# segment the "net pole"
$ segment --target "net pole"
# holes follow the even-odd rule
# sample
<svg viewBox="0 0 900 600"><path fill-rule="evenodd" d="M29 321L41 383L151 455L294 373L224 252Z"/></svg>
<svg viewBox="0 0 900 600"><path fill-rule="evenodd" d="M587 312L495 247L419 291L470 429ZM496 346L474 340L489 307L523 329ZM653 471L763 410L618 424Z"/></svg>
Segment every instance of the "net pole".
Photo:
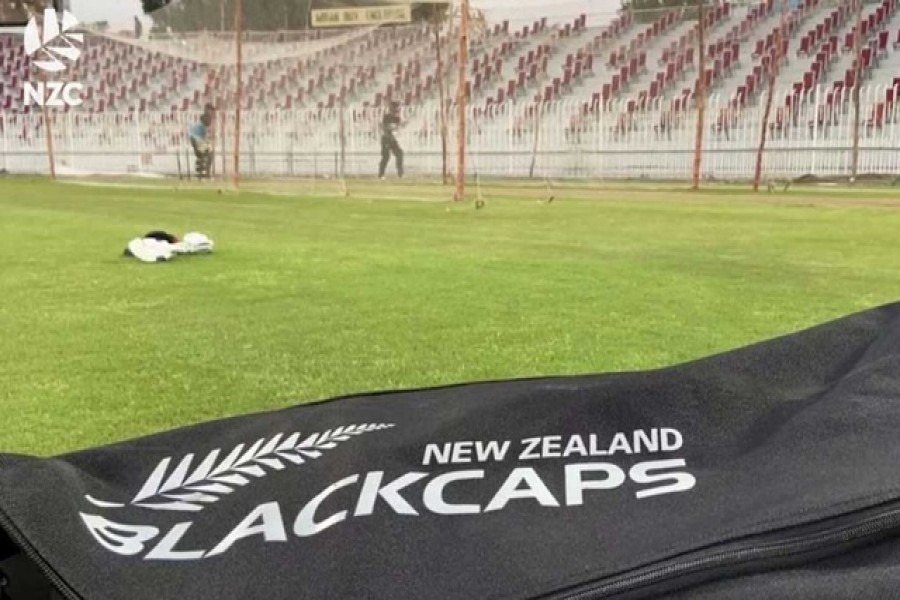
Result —
<svg viewBox="0 0 900 600"><path fill-rule="evenodd" d="M770 66L768 92L762 120L762 127L759 146L757 151L753 187L753 192L758 192L762 174L762 165L773 99L776 92L776 81L780 68L780 63L782 59L782 49L786 24L786 8L787 0L782 0L781 6L780 25L775 38L775 50Z"/></svg>
<svg viewBox="0 0 900 600"><path fill-rule="evenodd" d="M346 110L345 106L346 84L346 72L347 68L346 64L341 64L341 70L342 76L339 103L339 130L340 156L339 175L342 185L345 180L346 148Z"/></svg>
<svg viewBox="0 0 900 600"><path fill-rule="evenodd" d="M442 184L447 185L447 125L446 118L444 80L440 34L442 27L441 19L437 12L433 17L433 23L436 58L436 77L439 91L440 111L440 129L442 156ZM437 4L434 9L437 10Z"/></svg>
<svg viewBox="0 0 900 600"><path fill-rule="evenodd" d="M455 186L455 180L453 175L453 171L449 163L450 123L451 98L450 86L452 75L452 69L449 64L453 56L451 52L452 46L457 40L454 36L459 35L454 32L453 20L456 14L452 10L448 16L447 32L444 41L443 49L445 66L443 76L444 104L441 108L441 113L444 123L446 133L445 138L448 145L448 181L452 181Z"/></svg>
<svg viewBox="0 0 900 600"><path fill-rule="evenodd" d="M50 110L47 104L48 100L46 82L47 78L45 74L43 78L45 82L45 87L43 97L42 117L45 125L45 132L50 175L51 179L55 181L56 177L55 158L55 154L52 133L52 127L50 121Z"/></svg>
<svg viewBox="0 0 900 600"><path fill-rule="evenodd" d="M241 129L242 105L243 88L242 75L242 49L243 27L243 0L236 0L235 9L236 66L236 74L237 78L236 87L235 114L235 129L234 152L233 162L234 162L233 182L235 189L239 189L240 183L240 151Z"/></svg>
<svg viewBox="0 0 900 600"><path fill-rule="evenodd" d="M698 44L698 74L696 98L697 102L697 123L694 154L692 189L699 190L700 182L703 144L705 103L706 88L705 81L705 21L704 0L698 0L699 39Z"/></svg>
<svg viewBox="0 0 900 600"><path fill-rule="evenodd" d="M457 171L455 201L463 201L465 193L465 172L466 158L465 154L466 136L466 114L467 108L466 95L467 73L468 54L469 0L462 0L461 7L461 22L459 40L459 75L457 99L458 109L458 126Z"/></svg>
<svg viewBox="0 0 900 600"><path fill-rule="evenodd" d="M227 154L225 151L225 135L226 131L225 126L225 118L218 118L219 131L217 138L221 141L222 149L220 158L221 168L221 172L220 176L223 186L227 180Z"/></svg>
<svg viewBox="0 0 900 600"><path fill-rule="evenodd" d="M529 179L533 178L536 165L536 160L539 148L540 140L540 133L542 121L542 115L544 104L542 101L538 101L533 107L534 111L534 129L533 144L529 172Z"/></svg>
<svg viewBox="0 0 900 600"><path fill-rule="evenodd" d="M861 0L857 0L857 5L856 22L854 34L854 52L855 56L854 81L852 95L854 115L853 130L851 176L851 182L855 182L858 173L861 114L860 116L860 92L862 71L861 66L862 44L862 17L864 2Z"/></svg>

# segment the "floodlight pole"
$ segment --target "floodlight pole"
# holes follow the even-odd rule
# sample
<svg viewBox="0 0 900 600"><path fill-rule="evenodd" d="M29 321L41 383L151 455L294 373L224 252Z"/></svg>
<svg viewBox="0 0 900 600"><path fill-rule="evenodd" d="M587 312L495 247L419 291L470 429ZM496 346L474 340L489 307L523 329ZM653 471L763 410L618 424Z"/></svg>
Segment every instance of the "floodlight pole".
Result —
<svg viewBox="0 0 900 600"><path fill-rule="evenodd" d="M458 145L456 183L456 190L454 198L457 201L463 201L465 196L465 167L466 127L467 101L466 94L468 53L469 0L461 0L461 21L459 41L459 75L457 100L458 108Z"/></svg>
<svg viewBox="0 0 900 600"><path fill-rule="evenodd" d="M694 156L692 189L699 189L700 181L704 130L705 126L705 97L706 93L705 76L705 15L704 6L705 0L697 0L699 28L698 74L696 98L697 106L697 123Z"/></svg>
<svg viewBox="0 0 900 600"><path fill-rule="evenodd" d="M234 167L233 180L235 189L239 189L240 183L240 151L241 129L242 97L243 93L242 70L242 49L243 27L243 0L236 0L235 9L236 64L237 81L235 115Z"/></svg>

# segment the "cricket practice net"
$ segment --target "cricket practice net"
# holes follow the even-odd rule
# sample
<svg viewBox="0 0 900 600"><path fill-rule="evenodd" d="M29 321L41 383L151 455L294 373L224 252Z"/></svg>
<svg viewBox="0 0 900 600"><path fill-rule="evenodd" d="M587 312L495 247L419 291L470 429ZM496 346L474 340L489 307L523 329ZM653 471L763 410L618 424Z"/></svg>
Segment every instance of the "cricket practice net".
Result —
<svg viewBox="0 0 900 600"><path fill-rule="evenodd" d="M239 0L175 1L123 28L118 12L72 25L73 14L48 29L44 12L22 31L0 33L0 168L9 172L101 177L140 176L222 186L244 186L276 192L351 195L383 175L395 188L401 172L416 194L443 199L479 197L483 180L522 179L547 187L565 180L640 179L752 179L756 162L768 177L841 176L900 172L900 76L900 13L897 0L814 0L801 4L780 0L745 3L718 2L639 10L614 8L571 14L566 0L519 19L490 19L466 2L416 4L353 11L308 11L300 1L283 0L283 10L259 11ZM79 103L36 105L20 92L27 84L49 94L80 85ZM63 64L63 72L47 72L47 63Z"/></svg>

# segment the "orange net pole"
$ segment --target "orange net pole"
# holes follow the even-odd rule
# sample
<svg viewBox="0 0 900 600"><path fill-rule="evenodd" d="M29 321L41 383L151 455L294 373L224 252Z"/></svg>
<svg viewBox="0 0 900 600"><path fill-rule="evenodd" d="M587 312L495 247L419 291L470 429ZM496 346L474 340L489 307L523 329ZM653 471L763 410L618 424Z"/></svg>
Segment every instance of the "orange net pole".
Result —
<svg viewBox="0 0 900 600"><path fill-rule="evenodd" d="M696 96L697 106L697 122L693 169L693 189L699 189L700 182L704 127L705 99L706 92L705 75L705 57L706 53L705 42L705 21L704 0L698 0L699 39L697 92Z"/></svg>
<svg viewBox="0 0 900 600"><path fill-rule="evenodd" d="M458 155L456 179L456 190L454 200L463 201L465 197L465 172L466 157L465 153L466 139L466 117L467 105L466 91L468 56L469 0L462 0L461 9L461 22L459 42L459 76L457 100L458 106Z"/></svg>
<svg viewBox="0 0 900 600"><path fill-rule="evenodd" d="M233 180L235 188L239 190L240 182L240 152L241 130L242 101L243 93L242 70L242 51L243 29L243 0L236 0L235 11L236 60L236 68L237 84L235 105L235 130L234 153L234 167Z"/></svg>
<svg viewBox="0 0 900 600"><path fill-rule="evenodd" d="M762 127L759 147L757 152L753 188L754 192L758 192L762 174L762 162L767 136L769 122L773 100L776 90L776 82L782 58L782 47L787 24L786 15L786 8L787 0L783 0L781 6L780 25L775 38L774 55L770 64L768 94L762 120Z"/></svg>
<svg viewBox="0 0 900 600"><path fill-rule="evenodd" d="M864 4L863 0L857 0L857 7L856 22L854 36L854 48L855 60L853 94L854 123L852 151L851 180L854 183L858 172L861 117L860 112L860 94L862 71L862 16Z"/></svg>

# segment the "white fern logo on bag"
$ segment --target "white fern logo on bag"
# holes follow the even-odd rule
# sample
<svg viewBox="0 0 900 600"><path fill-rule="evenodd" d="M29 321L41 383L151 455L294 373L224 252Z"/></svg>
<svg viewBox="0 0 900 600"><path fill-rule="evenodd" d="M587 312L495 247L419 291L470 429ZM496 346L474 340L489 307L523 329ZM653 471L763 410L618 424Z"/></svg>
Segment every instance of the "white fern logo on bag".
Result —
<svg viewBox="0 0 900 600"><path fill-rule="evenodd" d="M262 438L250 445L240 444L226 453L216 448L199 461L194 454L189 454L177 461L168 456L159 462L136 495L127 503L104 501L85 494L85 499L96 507L104 509L122 509L130 506L157 511L198 512L253 482L270 474L317 459L343 442L364 434L393 428L393 423L373 423L344 426L303 437L298 431L289 435L280 433L268 439ZM93 537L105 548L117 554L130 556L139 554L161 533L157 527L119 523L96 514L80 513L81 519Z"/></svg>
<svg viewBox="0 0 900 600"><path fill-rule="evenodd" d="M310 435L302 441L300 432L286 437L280 433L268 440L259 439L247 449L243 443L237 446L221 459L221 449L212 450L193 470L195 454L188 454L171 470L172 457L167 457L160 462L130 504L134 506L156 510L187 511L198 511L251 482L251 478L262 478L271 472L284 470L288 464L300 465L309 460L321 457L324 451L335 448L339 442L348 441L354 436L390 428L393 424L366 424L348 426ZM120 508L127 505L96 500L88 495L86 499L97 506L104 508Z"/></svg>

